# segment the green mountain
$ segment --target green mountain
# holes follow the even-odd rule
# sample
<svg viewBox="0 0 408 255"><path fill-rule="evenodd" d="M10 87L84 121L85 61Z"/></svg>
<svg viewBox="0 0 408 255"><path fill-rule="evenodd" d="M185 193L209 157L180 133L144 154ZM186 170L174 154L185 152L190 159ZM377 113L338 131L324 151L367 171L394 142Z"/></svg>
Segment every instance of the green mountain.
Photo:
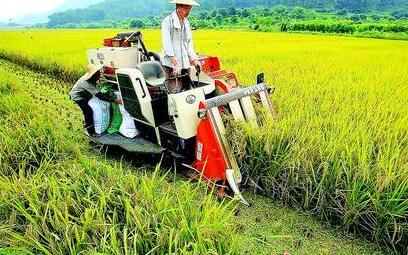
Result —
<svg viewBox="0 0 408 255"><path fill-rule="evenodd" d="M91 5L97 4L104 1L105 0L67 0L61 4L58 8L52 11L53 12L61 12L66 11L72 9L80 9L89 7Z"/></svg>
<svg viewBox="0 0 408 255"><path fill-rule="evenodd" d="M76 9L55 13L49 16L49 27L57 27L61 25L69 23L90 22L95 22L111 20L123 20L131 18L137 18L153 16L159 16L172 10L175 7L166 0L152 0L148 1L140 0L106 0L83 9ZM270 7L278 5L284 5L289 7L298 6L324 11L338 11L343 10L354 13L362 13L376 11L389 11L399 9L408 9L407 0L201 0L199 9L204 10L233 7L238 8L263 7Z"/></svg>

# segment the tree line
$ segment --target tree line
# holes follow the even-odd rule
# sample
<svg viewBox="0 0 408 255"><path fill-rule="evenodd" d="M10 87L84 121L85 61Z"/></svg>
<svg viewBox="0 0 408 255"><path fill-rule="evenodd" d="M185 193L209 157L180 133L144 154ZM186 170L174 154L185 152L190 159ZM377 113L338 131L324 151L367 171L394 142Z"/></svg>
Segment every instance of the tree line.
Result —
<svg viewBox="0 0 408 255"><path fill-rule="evenodd" d="M201 5L197 10L208 12L233 8L237 10L243 9L244 15L247 9L254 10L258 10L263 7L265 9L271 9L276 6L285 6L291 8L298 6L308 9L313 9L320 12L337 12L341 11L358 14L370 12L382 12L403 11L408 9L408 3L404 0L200 0ZM165 0L152 0L148 1L138 0L107 0L101 3L93 5L85 9L67 10L69 11L55 13L50 15L47 27L51 28L60 27L68 24L90 22L108 22L113 20L120 21L134 18L139 19L151 16L161 16L175 8Z"/></svg>

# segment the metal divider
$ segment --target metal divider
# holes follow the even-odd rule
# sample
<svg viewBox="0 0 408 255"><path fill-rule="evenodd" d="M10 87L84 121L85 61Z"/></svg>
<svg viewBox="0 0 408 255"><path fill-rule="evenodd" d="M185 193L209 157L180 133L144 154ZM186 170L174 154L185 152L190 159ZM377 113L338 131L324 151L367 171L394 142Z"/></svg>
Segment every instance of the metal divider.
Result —
<svg viewBox="0 0 408 255"><path fill-rule="evenodd" d="M254 86L242 89L220 96L206 100L206 108L208 115L212 120L211 122L217 135L217 143L221 146L223 157L225 158L228 168L226 171L227 178L230 185L235 194L243 203L248 204L242 196L237 185L242 181L242 176L238 165L234 156L230 145L226 138L226 133L225 128L218 106L229 105L233 116L235 120L242 120L247 121L256 127L258 126L256 113L250 95L259 94L262 103L270 112L273 117L274 115L274 111L269 96L269 89L262 83Z"/></svg>

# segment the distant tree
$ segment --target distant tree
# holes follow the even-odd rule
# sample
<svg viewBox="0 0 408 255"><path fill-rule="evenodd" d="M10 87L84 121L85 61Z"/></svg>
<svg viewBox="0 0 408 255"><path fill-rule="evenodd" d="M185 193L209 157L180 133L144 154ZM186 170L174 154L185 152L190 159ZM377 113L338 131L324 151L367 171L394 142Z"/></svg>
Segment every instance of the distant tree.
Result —
<svg viewBox="0 0 408 255"><path fill-rule="evenodd" d="M207 20L209 17L207 12L204 11L199 13L199 18L202 20Z"/></svg>
<svg viewBox="0 0 408 255"><path fill-rule="evenodd" d="M101 21L105 19L106 15L104 11L102 10L92 10L92 11L87 14L89 15L86 15L86 20L89 21Z"/></svg>
<svg viewBox="0 0 408 255"><path fill-rule="evenodd" d="M227 17L228 15L228 10L224 8L220 9L219 8L218 13L223 17Z"/></svg>
<svg viewBox="0 0 408 255"><path fill-rule="evenodd" d="M353 15L349 18L353 21L356 22L360 21L360 16L358 15Z"/></svg>
<svg viewBox="0 0 408 255"><path fill-rule="evenodd" d="M295 6L290 12L290 17L297 20L301 20L305 18L306 14L306 10L307 11L305 8L297 6Z"/></svg>
<svg viewBox="0 0 408 255"><path fill-rule="evenodd" d="M273 8L272 9L272 13L278 15L283 16L287 16L289 11L288 7L287 7L283 5L278 5Z"/></svg>
<svg viewBox="0 0 408 255"><path fill-rule="evenodd" d="M363 21L367 19L367 16L364 14L359 14L359 18L362 22Z"/></svg>
<svg viewBox="0 0 408 255"><path fill-rule="evenodd" d="M91 23L86 23L84 27L84 28L95 29L101 28L105 27L103 23L97 22L89 22Z"/></svg>
<svg viewBox="0 0 408 255"><path fill-rule="evenodd" d="M218 15L215 17L216 22L219 24L223 22L224 18L225 17L220 14L216 14Z"/></svg>
<svg viewBox="0 0 408 255"><path fill-rule="evenodd" d="M266 17L271 15L270 10L267 8L261 8L259 12L261 16Z"/></svg>
<svg viewBox="0 0 408 255"><path fill-rule="evenodd" d="M140 19L138 19L144 23L144 27L160 27L163 17L157 16L148 16L150 17Z"/></svg>
<svg viewBox="0 0 408 255"><path fill-rule="evenodd" d="M231 16L233 16L237 15L237 11L235 7L230 7L228 10L228 14Z"/></svg>
<svg viewBox="0 0 408 255"><path fill-rule="evenodd" d="M364 12L368 10L369 6L368 0L337 0L336 7L336 8L341 9L345 9L349 11L350 12L356 13L360 13Z"/></svg>
<svg viewBox="0 0 408 255"><path fill-rule="evenodd" d="M145 23L143 21L134 19L135 20L131 20L129 26L133 28L140 28L145 27Z"/></svg>
<svg viewBox="0 0 408 255"><path fill-rule="evenodd" d="M349 13L359 14L360 13L374 13L377 11L382 11L392 12L391 19L407 19L408 4L408 0L200 0L201 7L197 13L201 20L208 20L215 21L217 14L221 14L224 18L236 16L246 18L253 16L258 16L268 17L283 14L276 11L293 8L290 12L290 18L298 20L311 18L313 16L323 19L331 19L330 15L323 14L326 12L334 13L338 16L344 17ZM141 18L145 19L149 16L160 17L164 13L170 13L175 7L167 4L169 0L105 0L98 4L92 5L85 9L79 10L70 10L50 15L48 27L57 27L69 23L82 23L99 21L103 21L107 24L113 24L109 21L116 20L126 21L129 24L128 20L132 18ZM296 6L306 8L304 12ZM312 14L311 9L319 11ZM150 21L144 20L145 24L150 24Z"/></svg>
<svg viewBox="0 0 408 255"><path fill-rule="evenodd" d="M380 21L381 20L381 16L380 16L376 14L371 14L373 15L370 15L371 20L372 20L376 22Z"/></svg>
<svg viewBox="0 0 408 255"><path fill-rule="evenodd" d="M155 27L159 27L161 24L161 20L158 20L156 17L155 19L151 19L151 23L150 26Z"/></svg>
<svg viewBox="0 0 408 255"><path fill-rule="evenodd" d="M395 18L396 19L408 19L408 10L396 10L391 12L391 16Z"/></svg>
<svg viewBox="0 0 408 255"><path fill-rule="evenodd" d="M249 10L245 8L245 9L242 10L241 16L245 18L250 16L251 14L251 12Z"/></svg>
<svg viewBox="0 0 408 255"><path fill-rule="evenodd" d="M257 23L254 24L249 27L253 30L258 30L260 27L261 26Z"/></svg>
<svg viewBox="0 0 408 255"><path fill-rule="evenodd" d="M375 1L376 3L376 9L380 11L383 11L390 7L396 6L395 5L395 0L379 0Z"/></svg>
<svg viewBox="0 0 408 255"><path fill-rule="evenodd" d="M280 30L281 32L285 32L288 31L289 27L289 21L287 20L285 20L281 22L280 25Z"/></svg>
<svg viewBox="0 0 408 255"><path fill-rule="evenodd" d="M98 22L103 20L107 17L104 11L96 9L87 10L81 9L73 9L75 10L70 10L63 12L56 13L52 14L48 17L49 19L47 26L52 28L55 27L61 26L68 23L93 22L97 22L95 23L90 25L98 26L96 24L96 23L100 24Z"/></svg>
<svg viewBox="0 0 408 255"><path fill-rule="evenodd" d="M111 22L113 28L118 28L120 24L118 23L120 22L114 21Z"/></svg>
<svg viewBox="0 0 408 255"><path fill-rule="evenodd" d="M338 16L343 16L347 15L347 10L345 9L341 9L343 10L339 10L336 14Z"/></svg>
<svg viewBox="0 0 408 255"><path fill-rule="evenodd" d="M272 10L273 15L274 14L275 19L275 23L279 25L280 29L280 31L287 31L289 26L290 20L289 13L289 9L285 6L281 5L277 5L279 6L275 6Z"/></svg>
<svg viewBox="0 0 408 255"><path fill-rule="evenodd" d="M75 23L67 23L62 27L66 28L75 29L73 28L78 28L79 26L79 24Z"/></svg>

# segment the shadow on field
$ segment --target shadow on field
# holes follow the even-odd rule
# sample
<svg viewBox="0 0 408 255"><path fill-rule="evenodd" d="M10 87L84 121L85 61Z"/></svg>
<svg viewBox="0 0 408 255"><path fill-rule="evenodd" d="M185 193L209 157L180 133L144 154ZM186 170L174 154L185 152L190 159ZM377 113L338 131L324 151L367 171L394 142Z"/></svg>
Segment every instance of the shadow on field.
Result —
<svg viewBox="0 0 408 255"><path fill-rule="evenodd" d="M108 159L109 159L124 163L135 167L135 171L137 171L141 168L146 168L148 173L149 172L153 173L156 169L163 175L168 175L166 179L170 182L178 180L191 180L188 178L188 174L191 173L186 167L182 166L182 161L171 156L168 151L163 152L163 154L154 154L142 153L130 152L126 150L121 147L112 145L102 145L89 139L90 146L99 153L104 155Z"/></svg>

